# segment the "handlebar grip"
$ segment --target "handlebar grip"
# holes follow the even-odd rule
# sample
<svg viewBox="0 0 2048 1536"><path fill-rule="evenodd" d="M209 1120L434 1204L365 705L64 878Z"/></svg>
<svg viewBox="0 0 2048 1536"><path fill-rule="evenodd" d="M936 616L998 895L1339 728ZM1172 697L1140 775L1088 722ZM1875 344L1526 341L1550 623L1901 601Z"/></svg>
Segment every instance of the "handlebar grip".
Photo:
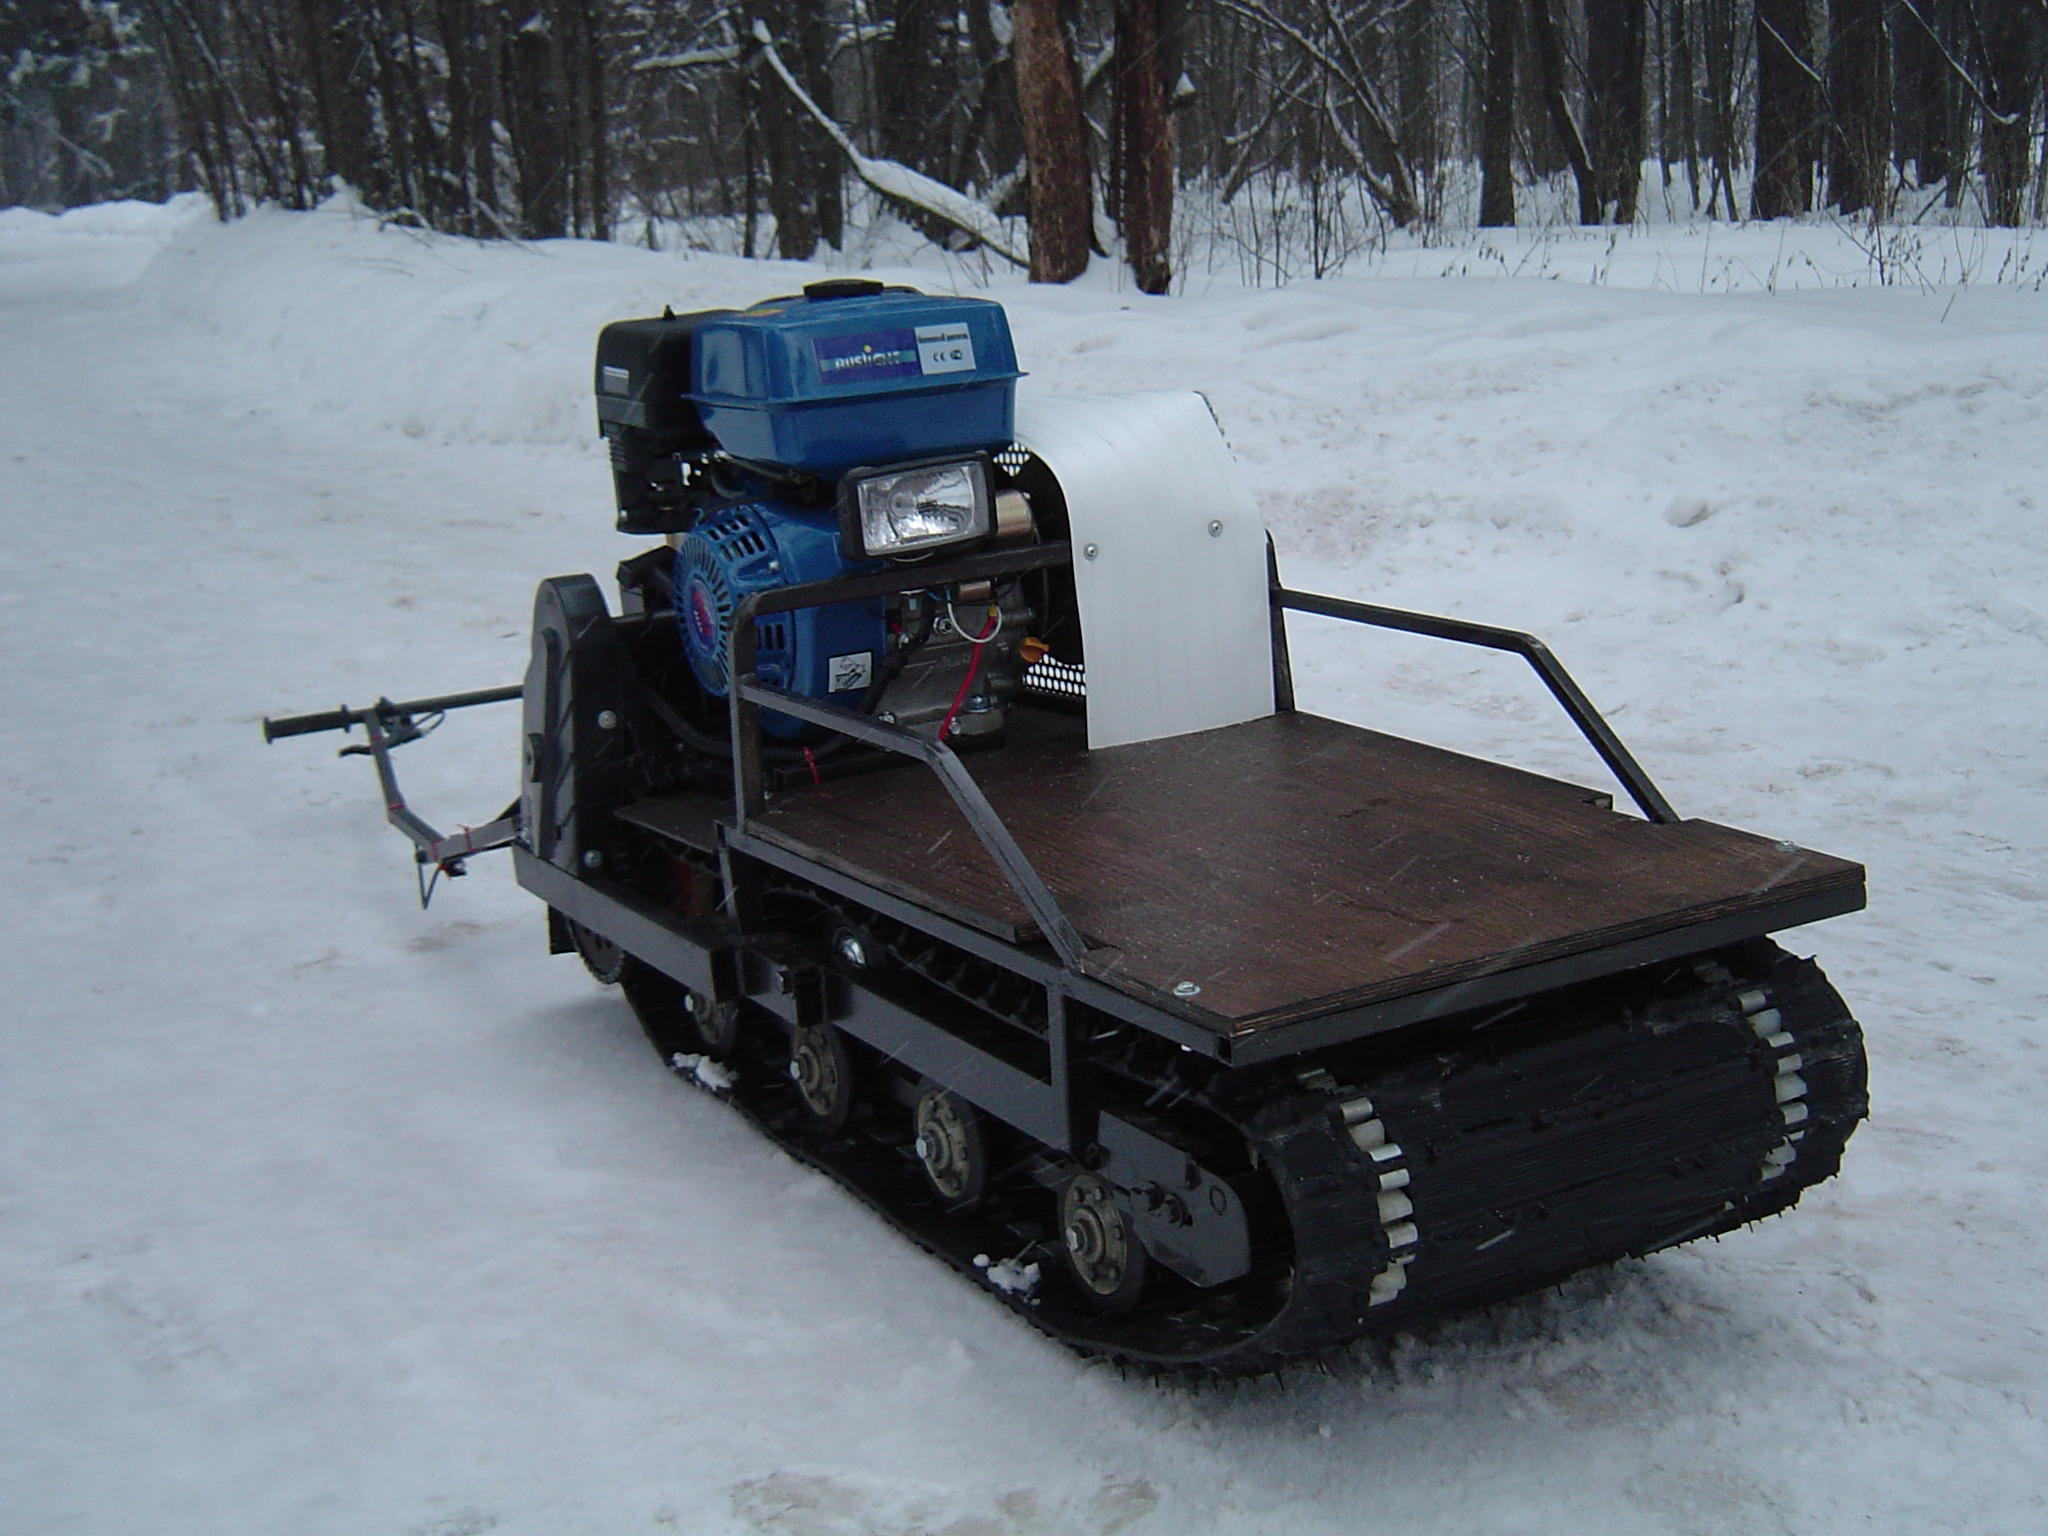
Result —
<svg viewBox="0 0 2048 1536"><path fill-rule="evenodd" d="M277 719L265 718L262 722L264 740L268 743L288 737L348 728L361 718L361 712L351 710L344 706L338 710Z"/></svg>

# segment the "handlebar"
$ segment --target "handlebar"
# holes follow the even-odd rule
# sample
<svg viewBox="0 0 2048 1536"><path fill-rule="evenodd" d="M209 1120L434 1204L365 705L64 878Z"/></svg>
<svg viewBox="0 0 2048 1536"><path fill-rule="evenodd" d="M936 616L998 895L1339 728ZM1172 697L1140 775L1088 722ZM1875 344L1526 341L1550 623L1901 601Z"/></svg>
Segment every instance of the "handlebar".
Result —
<svg viewBox="0 0 2048 1536"><path fill-rule="evenodd" d="M417 714L430 714L479 705L520 699L524 691L521 684L395 703L383 698L367 709L355 710L345 705L336 710L274 719L266 717L262 722L264 740L269 743L283 738L335 730L346 730L373 717L381 721L389 721Z"/></svg>

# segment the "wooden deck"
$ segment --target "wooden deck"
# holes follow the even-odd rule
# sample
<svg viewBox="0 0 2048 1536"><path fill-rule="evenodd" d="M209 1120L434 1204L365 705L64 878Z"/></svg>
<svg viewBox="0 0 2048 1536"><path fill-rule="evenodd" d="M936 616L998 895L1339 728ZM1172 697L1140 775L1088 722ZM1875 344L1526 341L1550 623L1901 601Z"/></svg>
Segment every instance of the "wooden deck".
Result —
<svg viewBox="0 0 2048 1536"><path fill-rule="evenodd" d="M1861 905L1861 866L1704 821L1658 826L1609 809L1608 797L1568 784L1301 713L1285 713L1220 730L1091 752L1069 738L1018 746L967 760L977 782L1090 947L1093 973L1140 996L1169 999L1182 982L1201 988L1191 1001L1234 1035L1542 962L1831 895L1835 911ZM1007 940L1035 937L1029 917L932 774L912 766L785 792L752 827L762 837Z"/></svg>

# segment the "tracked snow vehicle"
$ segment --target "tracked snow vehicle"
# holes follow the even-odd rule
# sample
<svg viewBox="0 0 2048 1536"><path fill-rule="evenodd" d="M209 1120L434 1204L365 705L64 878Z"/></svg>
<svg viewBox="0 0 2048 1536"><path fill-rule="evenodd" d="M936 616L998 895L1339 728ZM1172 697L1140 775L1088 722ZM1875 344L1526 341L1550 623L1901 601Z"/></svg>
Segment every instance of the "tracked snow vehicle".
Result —
<svg viewBox="0 0 2048 1536"><path fill-rule="evenodd" d="M1675 813L1547 649L1527 635L1287 589L1236 466L1200 396L1055 401L1023 393L1000 306L842 280L748 309L619 322L599 338L595 383L622 531L658 540L619 566L616 612L589 575L542 582L523 686L266 722L267 737L363 725L392 820L414 841L423 890L483 849L509 845L518 881L547 904L550 944L622 991L664 1061L735 1104L783 1148L835 1177L922 1245L1076 1348L1165 1368L1253 1372L1774 1214L1833 1172L1866 1102L1859 1030L1820 972L1766 937L1864 904L1858 865ZM1532 666L1641 813L1617 812L1609 795L1300 712L1294 707L1285 619L1301 612L1516 653ZM444 836L405 806L390 759L439 710L516 697L524 707L520 798L491 825Z"/></svg>

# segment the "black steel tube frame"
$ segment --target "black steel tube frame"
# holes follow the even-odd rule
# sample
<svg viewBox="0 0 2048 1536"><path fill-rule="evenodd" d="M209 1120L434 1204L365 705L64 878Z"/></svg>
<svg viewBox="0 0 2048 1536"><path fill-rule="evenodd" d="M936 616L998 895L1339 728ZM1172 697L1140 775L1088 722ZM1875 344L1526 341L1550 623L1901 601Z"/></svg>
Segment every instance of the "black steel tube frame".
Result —
<svg viewBox="0 0 2048 1536"><path fill-rule="evenodd" d="M1055 543L1008 551L988 552L939 565L900 567L877 573L753 593L736 605L729 629L727 672L732 731L735 809L732 831L745 836L749 819L765 809L759 717L762 705L872 746L921 761L934 772L1068 971L1079 969L1085 947L1049 890L949 746L877 720L762 684L755 672L759 617L769 614L1021 574L1071 562L1071 545Z"/></svg>
<svg viewBox="0 0 2048 1536"><path fill-rule="evenodd" d="M1648 821L1664 824L1677 823L1680 817L1544 643L1528 633L1286 589L1275 584L1269 597L1275 611L1292 610L1522 655L1640 809Z"/></svg>
<svg viewBox="0 0 2048 1536"><path fill-rule="evenodd" d="M943 743L855 713L757 683L742 683L736 692L747 701L835 731L859 741L921 761L936 774L976 836L1029 911L1045 938L1068 969L1078 968L1084 953L1083 943L1047 887L954 752Z"/></svg>

